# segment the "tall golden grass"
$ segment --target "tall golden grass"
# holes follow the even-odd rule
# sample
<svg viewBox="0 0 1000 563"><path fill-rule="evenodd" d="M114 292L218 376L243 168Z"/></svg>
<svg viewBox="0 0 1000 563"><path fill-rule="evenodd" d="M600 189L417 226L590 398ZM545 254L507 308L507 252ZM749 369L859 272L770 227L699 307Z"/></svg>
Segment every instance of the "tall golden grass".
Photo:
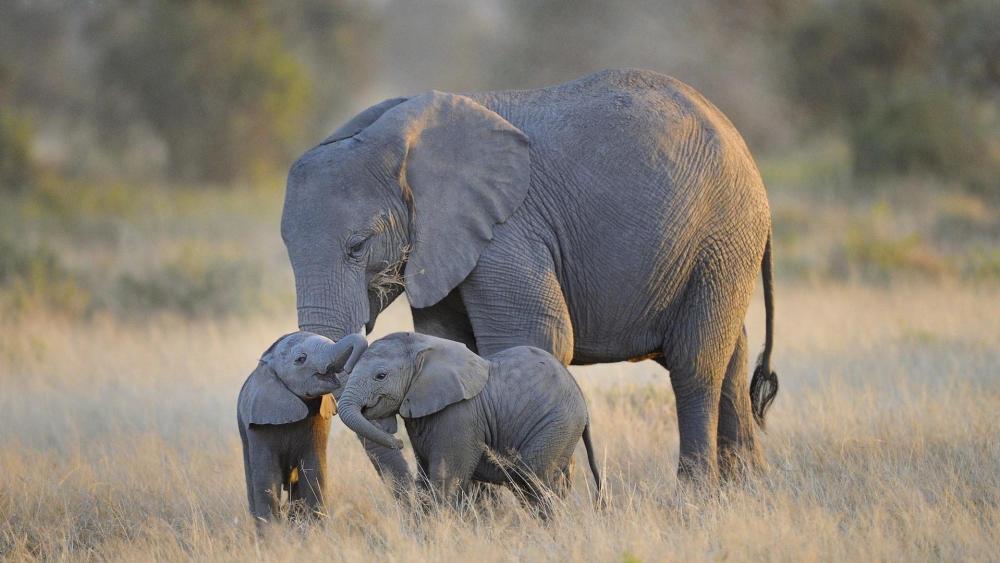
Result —
<svg viewBox="0 0 1000 563"><path fill-rule="evenodd" d="M37 313L0 325L0 556L9 560L144 560L297 561L314 558L351 561L465 560L482 561L539 560L641 561L727 560L998 560L1000 552L1000 289L941 285L883 287L779 286L775 364L783 385L762 441L771 469L765 475L711 493L680 487L676 479L677 437L673 399L666 374L653 362L573 368L590 402L595 443L608 485L609 507L594 508L580 450L573 492L548 524L533 518L507 493L498 506L416 515L398 505L378 480L354 437L337 420L330 446L329 516L314 526L280 526L260 540L247 513L240 446L235 423L235 397L258 354L278 335L295 326L294 311L229 320L171 318L165 315L131 321L98 314L82 321ZM402 299L378 322L380 334L409 327ZM747 322L753 347L759 346L763 323L760 303L755 301Z"/></svg>

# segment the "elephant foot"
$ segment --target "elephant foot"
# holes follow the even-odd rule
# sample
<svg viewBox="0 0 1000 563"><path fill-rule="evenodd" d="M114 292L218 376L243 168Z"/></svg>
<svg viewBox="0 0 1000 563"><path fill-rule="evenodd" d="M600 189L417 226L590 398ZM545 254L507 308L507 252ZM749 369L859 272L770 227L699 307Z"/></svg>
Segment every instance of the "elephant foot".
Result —
<svg viewBox="0 0 1000 563"><path fill-rule="evenodd" d="M686 486L697 488L716 488L720 480L719 469L712 459L697 456L693 457L686 457L682 456L678 466L678 478L680 482Z"/></svg>
<svg viewBox="0 0 1000 563"><path fill-rule="evenodd" d="M721 481L729 483L739 483L753 477L758 476L766 472L767 464L758 448L740 448L731 450L727 448L719 451L719 470Z"/></svg>

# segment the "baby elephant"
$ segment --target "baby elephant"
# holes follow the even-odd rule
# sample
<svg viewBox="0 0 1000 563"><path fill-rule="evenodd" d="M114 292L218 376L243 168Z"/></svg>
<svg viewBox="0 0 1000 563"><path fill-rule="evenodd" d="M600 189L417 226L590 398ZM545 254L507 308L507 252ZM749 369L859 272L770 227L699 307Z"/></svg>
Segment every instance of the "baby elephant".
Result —
<svg viewBox="0 0 1000 563"><path fill-rule="evenodd" d="M547 517L550 508L545 493L547 489L563 496L569 487L570 465L575 447L582 436L598 493L602 484L594 458L585 399L571 374L558 360L538 348L514 347L484 360L460 343L423 334L395 333L373 343L354 368L338 402L340 419L359 435L391 448L401 449L402 441L369 422L399 413L403 418L426 486L441 499L454 501L459 491L468 491L472 481L509 485L516 488Z"/></svg>
<svg viewBox="0 0 1000 563"><path fill-rule="evenodd" d="M289 502L302 500L312 514L322 510L326 462L326 446L331 416L336 410L329 393L339 394L342 385L335 374L340 371L349 371L368 346L363 336L350 335L336 343L322 336L307 332L296 332L279 338L262 356L257 367L244 383L238 398L237 417L243 447L247 493L250 511L259 525L279 516L279 499L282 489L288 491Z"/></svg>

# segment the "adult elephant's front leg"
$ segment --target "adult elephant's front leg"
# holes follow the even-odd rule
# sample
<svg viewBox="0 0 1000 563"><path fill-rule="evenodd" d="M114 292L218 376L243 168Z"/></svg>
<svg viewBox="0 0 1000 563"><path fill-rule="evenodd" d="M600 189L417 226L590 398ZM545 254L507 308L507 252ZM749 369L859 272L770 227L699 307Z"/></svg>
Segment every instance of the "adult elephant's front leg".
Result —
<svg viewBox="0 0 1000 563"><path fill-rule="evenodd" d="M479 354L485 357L519 345L529 345L548 351L565 365L570 365L574 351L574 335L568 308L548 249L537 243L533 246L525 244L501 243L495 241L481 257L478 265L460 287L462 298L474 331Z"/></svg>
<svg viewBox="0 0 1000 563"><path fill-rule="evenodd" d="M415 332L434 336L463 343L474 353L478 353L474 332L464 303L457 287L449 293L443 300L433 306L419 309L411 308Z"/></svg>

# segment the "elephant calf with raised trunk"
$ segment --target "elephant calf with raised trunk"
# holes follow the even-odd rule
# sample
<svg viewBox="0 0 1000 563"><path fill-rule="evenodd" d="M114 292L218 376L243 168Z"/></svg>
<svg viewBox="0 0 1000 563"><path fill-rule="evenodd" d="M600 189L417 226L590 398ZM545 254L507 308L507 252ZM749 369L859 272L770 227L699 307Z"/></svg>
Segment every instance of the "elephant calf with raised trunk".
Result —
<svg viewBox="0 0 1000 563"><path fill-rule="evenodd" d="M338 403L342 422L363 437L389 448L400 449L403 442L368 420L402 415L420 468L421 481L440 500L454 500L459 492L468 491L472 481L510 485L524 494L524 498L548 514L547 490L562 495L569 489L571 458L582 436L598 493L602 483L594 459L587 406L581 391L568 370L548 352L525 346L511 348L484 359L460 343L423 334L395 333L373 343L352 372Z"/></svg>
<svg viewBox="0 0 1000 563"><path fill-rule="evenodd" d="M288 491L289 502L303 501L311 515L322 510L326 468L326 446L331 416L336 410L329 393L339 394L342 386L335 373L350 370L367 347L365 339L359 335L351 335L335 343L328 338L307 332L296 332L278 339L262 356L257 367L245 382L239 394L237 412L238 426L242 440L249 508L258 525L280 516L279 501L282 489Z"/></svg>

